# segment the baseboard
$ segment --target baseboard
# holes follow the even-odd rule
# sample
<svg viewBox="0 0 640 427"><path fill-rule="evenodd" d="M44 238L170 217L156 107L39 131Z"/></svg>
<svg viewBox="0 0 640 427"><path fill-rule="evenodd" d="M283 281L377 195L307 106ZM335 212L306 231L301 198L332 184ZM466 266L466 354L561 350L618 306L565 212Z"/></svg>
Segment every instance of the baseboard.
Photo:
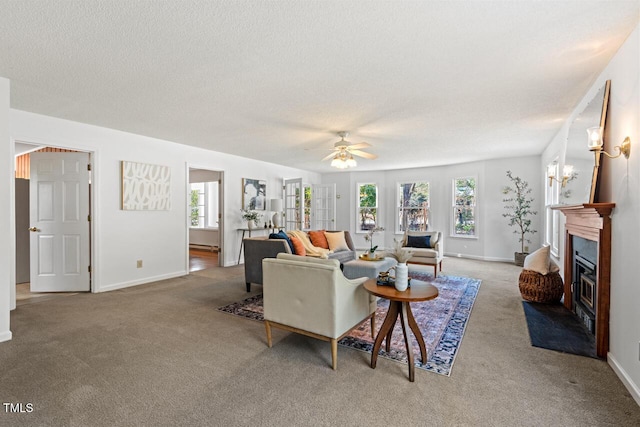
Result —
<svg viewBox="0 0 640 427"><path fill-rule="evenodd" d="M8 341L12 339L12 332L10 331L7 331L0 333L0 342L3 342Z"/></svg>
<svg viewBox="0 0 640 427"><path fill-rule="evenodd" d="M477 260L483 261L498 262L508 262L513 263L515 259L511 258L486 257L482 256L470 255L451 253L444 253L445 257L452 258L459 258Z"/></svg>
<svg viewBox="0 0 640 427"><path fill-rule="evenodd" d="M121 289L153 282L184 276L189 273L186 271L182 271L178 272L170 273L167 274L150 277L145 278L132 281L118 283L101 287L95 290L96 293L106 292Z"/></svg>
<svg viewBox="0 0 640 427"><path fill-rule="evenodd" d="M612 355L609 352L607 355L607 360L609 364L625 386L638 405L640 406L640 388L634 383L626 372Z"/></svg>

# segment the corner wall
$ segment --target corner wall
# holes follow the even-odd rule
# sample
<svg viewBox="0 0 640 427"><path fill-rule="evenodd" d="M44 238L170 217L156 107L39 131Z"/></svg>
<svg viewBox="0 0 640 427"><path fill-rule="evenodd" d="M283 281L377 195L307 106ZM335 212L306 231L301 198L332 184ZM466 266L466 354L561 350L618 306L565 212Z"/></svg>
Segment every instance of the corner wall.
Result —
<svg viewBox="0 0 640 427"><path fill-rule="evenodd" d="M540 156L499 159L452 165L435 167L369 172L345 172L322 175L322 183L336 183L336 193L341 196L337 201L337 216L336 229L350 230L357 249L364 249L369 245L364 239L364 233L355 233L356 225L355 215L357 203L356 185L360 183L375 182L379 187L379 220L385 231L376 237L376 242L387 248L393 247L393 238L399 238L402 234L394 234L395 226L396 186L402 182L425 181L430 183L430 210L429 229L443 231L445 241L444 245L445 255L496 261L513 261L515 252L521 250L517 235L513 234L514 229L507 226L507 219L502 216L504 208L502 188L510 183L505 172L509 170L529 183L535 203L542 203L542 186L545 182L539 171ZM478 221L477 238L451 237L452 187L452 179L474 175L478 180L478 198L477 215ZM542 232L542 212L538 210L538 214L532 218L534 229L539 230L531 237L530 250L540 247Z"/></svg>
<svg viewBox="0 0 640 427"><path fill-rule="evenodd" d="M94 291L99 292L121 288L187 274L187 202L188 166L224 172L224 204L223 209L224 235L224 266L236 265L241 236L236 229L245 225L240 216L242 177L267 181L267 198L281 197L283 179L300 177L308 183L319 183L318 174L264 162L197 148L129 133L16 110L10 110L11 136L17 141L65 147L94 153L92 185L93 201L94 259L96 263L93 278ZM124 211L120 209L120 164L122 160L170 166L171 170L171 211ZM136 260L143 260L143 268L136 268ZM5 164L10 156L7 152L3 157ZM2 295L2 305L6 301Z"/></svg>
<svg viewBox="0 0 640 427"><path fill-rule="evenodd" d="M10 191L12 179L12 151L10 142L9 119L10 95L10 83L8 79L0 78L0 183L5 181L6 185L0 185L0 342L10 340L12 336L10 329L10 322L11 290L12 286L11 279L11 264L15 258L11 252L11 227L12 221L11 208L13 204L11 200L12 191Z"/></svg>

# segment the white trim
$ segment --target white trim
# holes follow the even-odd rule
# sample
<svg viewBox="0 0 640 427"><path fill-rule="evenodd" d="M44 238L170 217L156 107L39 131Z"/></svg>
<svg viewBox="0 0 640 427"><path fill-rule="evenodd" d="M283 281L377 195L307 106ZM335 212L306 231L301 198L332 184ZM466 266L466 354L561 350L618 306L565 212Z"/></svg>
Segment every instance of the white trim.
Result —
<svg viewBox="0 0 640 427"><path fill-rule="evenodd" d="M30 137L12 136L10 140L10 150L13 160L13 166L15 169L15 144L20 143L34 145L38 145L38 149L46 147L74 150L88 154L91 167L90 180L91 178L90 205L89 215L91 216L90 229L90 258L89 262L91 267L90 282L90 287L89 292L94 293L99 292L99 278L96 272L98 269L98 262L100 251L96 238L99 234L99 228L97 219L99 215L99 196L100 192L95 190L99 187L99 172L97 166L99 163L99 148L83 146L85 145L75 142L67 142L53 138L50 140L45 140L41 138ZM12 195L10 201L11 219L10 224L13 236L11 238L10 248L11 254L15 257L16 252L15 241L15 195ZM11 292L12 302L10 300L11 310L16 309L15 280L15 264L14 262L10 272L10 285L15 289ZM10 183L11 186L10 191L15 191L15 173L11 173L12 177Z"/></svg>
<svg viewBox="0 0 640 427"><path fill-rule="evenodd" d="M495 262L507 262L514 263L514 258L509 258L489 257L473 255L453 253L445 252L445 257L454 258L460 258L478 260L482 261Z"/></svg>
<svg viewBox="0 0 640 427"><path fill-rule="evenodd" d="M188 271L180 271L178 272L170 273L136 280L118 283L106 286L102 288L95 291L95 292L99 293L111 291L126 288L149 283L169 279L188 275Z"/></svg>
<svg viewBox="0 0 640 427"><path fill-rule="evenodd" d="M9 341L12 339L12 332L10 331L7 331L0 333L0 342L4 342Z"/></svg>
<svg viewBox="0 0 640 427"><path fill-rule="evenodd" d="M611 353L609 351L607 355L607 360L609 364L619 378L625 386L638 405L640 406L640 387L637 386L626 372Z"/></svg>

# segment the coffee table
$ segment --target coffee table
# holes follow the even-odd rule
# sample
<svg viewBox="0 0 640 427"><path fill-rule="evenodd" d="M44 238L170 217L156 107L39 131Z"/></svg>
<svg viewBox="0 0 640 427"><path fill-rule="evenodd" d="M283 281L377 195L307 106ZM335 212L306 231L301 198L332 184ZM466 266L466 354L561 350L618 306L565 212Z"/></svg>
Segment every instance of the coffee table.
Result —
<svg viewBox="0 0 640 427"><path fill-rule="evenodd" d="M390 300L387 314L374 343L371 360L371 368L375 369L377 363L378 353L383 340L386 336L386 351L389 352L393 328L399 315L401 321L408 361L409 371L409 380L413 383L415 375L414 357L410 338L407 331L410 327L420 347L422 363L427 363L427 352L423 337L411 311L410 303L431 300L437 297L439 293L437 287L425 282L412 279L409 288L404 291L398 291L392 286L376 285L376 279L368 279L363 286L368 292L378 297Z"/></svg>

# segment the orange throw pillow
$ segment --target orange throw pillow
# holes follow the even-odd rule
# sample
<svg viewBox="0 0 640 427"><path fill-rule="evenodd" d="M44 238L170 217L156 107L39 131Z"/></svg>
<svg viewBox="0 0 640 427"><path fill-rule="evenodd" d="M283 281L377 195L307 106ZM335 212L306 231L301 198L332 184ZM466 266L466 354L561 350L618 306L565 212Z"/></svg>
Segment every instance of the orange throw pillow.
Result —
<svg viewBox="0 0 640 427"><path fill-rule="evenodd" d="M326 237L324 233L326 231L324 230L321 230L317 231L309 231L308 234L311 242L313 246L326 249L329 249L329 245Z"/></svg>
<svg viewBox="0 0 640 427"><path fill-rule="evenodd" d="M290 239L293 245L294 249L294 254L297 255L302 256L306 256L306 251L304 246L302 242L299 238L292 236L290 236Z"/></svg>

